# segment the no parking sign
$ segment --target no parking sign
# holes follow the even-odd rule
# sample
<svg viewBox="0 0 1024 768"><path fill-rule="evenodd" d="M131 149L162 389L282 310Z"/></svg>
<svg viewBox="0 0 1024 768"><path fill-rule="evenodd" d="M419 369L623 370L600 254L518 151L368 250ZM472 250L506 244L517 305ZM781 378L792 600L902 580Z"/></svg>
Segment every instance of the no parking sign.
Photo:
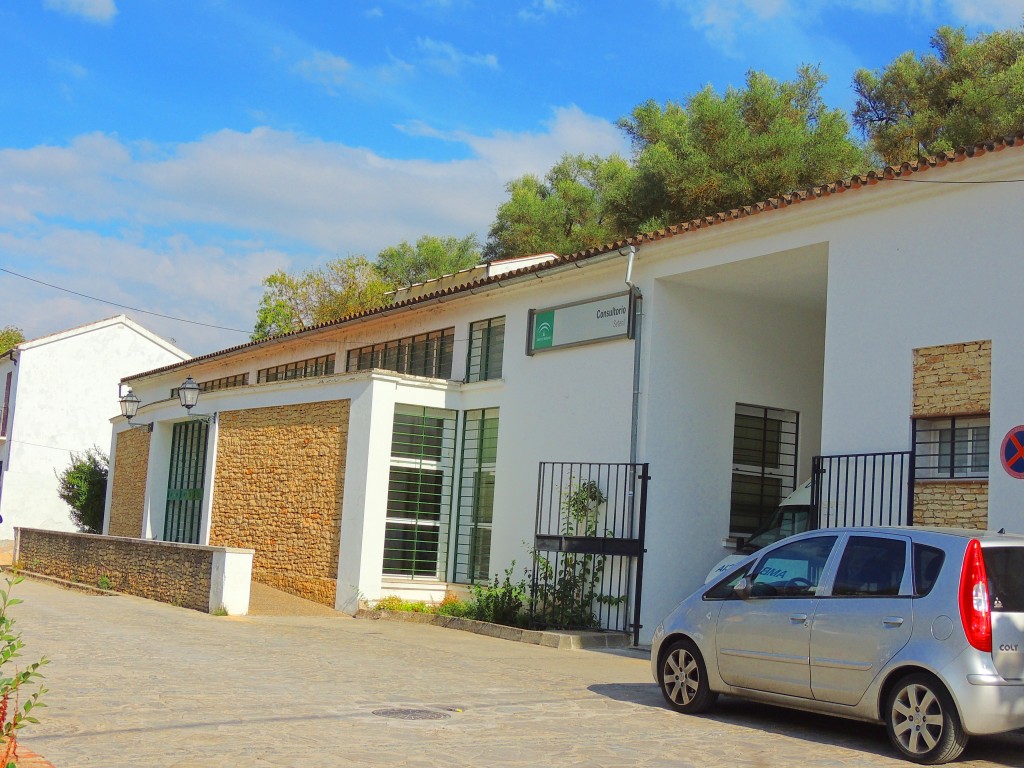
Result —
<svg viewBox="0 0 1024 768"><path fill-rule="evenodd" d="M1001 463L1005 471L1013 477L1024 480L1024 425L1018 425L1009 430L1002 443L1000 454Z"/></svg>

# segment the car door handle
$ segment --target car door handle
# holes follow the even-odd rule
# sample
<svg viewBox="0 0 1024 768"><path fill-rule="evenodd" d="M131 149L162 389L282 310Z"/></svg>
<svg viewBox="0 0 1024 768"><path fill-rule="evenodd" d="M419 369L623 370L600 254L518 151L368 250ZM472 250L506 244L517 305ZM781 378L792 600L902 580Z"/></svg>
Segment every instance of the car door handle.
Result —
<svg viewBox="0 0 1024 768"><path fill-rule="evenodd" d="M807 623L808 615L804 613L799 613L790 615L790 621L793 623Z"/></svg>
<svg viewBox="0 0 1024 768"><path fill-rule="evenodd" d="M892 627L897 627L901 626L904 622L904 618L896 616L889 616L882 619L883 626Z"/></svg>

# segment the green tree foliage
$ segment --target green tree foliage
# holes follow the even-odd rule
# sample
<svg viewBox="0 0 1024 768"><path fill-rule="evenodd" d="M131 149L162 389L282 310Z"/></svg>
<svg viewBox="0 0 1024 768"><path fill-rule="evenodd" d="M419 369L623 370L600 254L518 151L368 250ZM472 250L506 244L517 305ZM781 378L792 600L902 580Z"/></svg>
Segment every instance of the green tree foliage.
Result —
<svg viewBox="0 0 1024 768"><path fill-rule="evenodd" d="M474 266L480 262L480 247L475 235L460 238L425 235L414 246L405 241L381 251L375 263L359 255L328 261L324 266L293 275L281 270L270 275L263 281L264 293L257 311L257 318L251 340L256 340L335 320L351 314L386 305L389 300L389 291Z"/></svg>
<svg viewBox="0 0 1024 768"><path fill-rule="evenodd" d="M934 52L918 57L912 51L902 54L880 72L861 69L855 75L854 86L858 99L853 115L855 124L864 132L872 147L885 162L892 165L1019 131L1024 127L1024 29L1004 30L968 39L963 29L940 27L930 41Z"/></svg>
<svg viewBox="0 0 1024 768"><path fill-rule="evenodd" d="M799 189L844 178L866 166L865 151L848 138L849 124L842 110L826 108L819 93L827 78L816 68L804 66L793 81L780 82L761 72L748 72L745 89L730 88L721 96L708 86L688 98L684 104L669 102L663 107L652 101L644 102L619 122L634 145L634 173L617 198L608 201L619 231L632 233L677 223Z"/></svg>
<svg viewBox="0 0 1024 768"><path fill-rule="evenodd" d="M0 328L0 354L3 354L19 343L25 341L25 337L22 330L12 325Z"/></svg>
<svg viewBox="0 0 1024 768"><path fill-rule="evenodd" d="M415 246L403 240L399 245L386 248L379 252L374 267L382 280L395 288L407 287L428 280L475 266L481 262L481 252L479 242L475 233L462 238L425 235L417 240Z"/></svg>
<svg viewBox="0 0 1024 768"><path fill-rule="evenodd" d="M606 201L616 188L624 183L631 171L627 161L616 155L606 157L565 154L542 180L532 175L525 175L510 182L505 186L510 198L498 208L496 218L489 231L484 256L487 261L548 252L566 254L605 244L615 239L619 234L608 218Z"/></svg>
<svg viewBox="0 0 1024 768"><path fill-rule="evenodd" d="M293 275L280 270L270 275L263 281L264 293L257 311L257 319L251 339L256 340L305 328L385 304L387 300L386 293L393 287L382 279L372 263L361 255L328 261L324 266Z"/></svg>
<svg viewBox="0 0 1024 768"><path fill-rule="evenodd" d="M58 474L58 495L71 509L71 517L76 526L83 532L102 533L104 504L108 472L108 457L94 446L81 454L71 453L71 464L62 472Z"/></svg>

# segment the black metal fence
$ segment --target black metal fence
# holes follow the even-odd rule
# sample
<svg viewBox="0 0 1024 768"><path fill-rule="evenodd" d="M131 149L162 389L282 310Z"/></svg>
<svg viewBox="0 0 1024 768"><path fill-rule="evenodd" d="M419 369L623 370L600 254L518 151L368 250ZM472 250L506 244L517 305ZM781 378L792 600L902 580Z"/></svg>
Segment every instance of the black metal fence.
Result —
<svg viewBox="0 0 1024 768"><path fill-rule="evenodd" d="M561 462L541 462L539 469L536 522L530 602L530 619L533 626L568 629L598 629L633 632L634 643L638 643L649 464Z"/></svg>
<svg viewBox="0 0 1024 768"><path fill-rule="evenodd" d="M811 521L821 527L913 525L914 454L910 451L816 456L812 459Z"/></svg>

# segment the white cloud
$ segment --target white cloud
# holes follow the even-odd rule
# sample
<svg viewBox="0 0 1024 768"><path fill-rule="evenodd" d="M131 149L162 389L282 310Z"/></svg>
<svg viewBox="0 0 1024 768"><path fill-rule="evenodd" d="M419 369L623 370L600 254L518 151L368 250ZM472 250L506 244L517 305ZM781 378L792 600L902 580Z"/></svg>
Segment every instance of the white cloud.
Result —
<svg viewBox="0 0 1024 768"><path fill-rule="evenodd" d="M518 14L519 18L529 21L539 20L550 16L561 15L569 15L575 12L575 6L565 0L532 0L529 6L521 9Z"/></svg>
<svg viewBox="0 0 1024 768"><path fill-rule="evenodd" d="M664 5L678 8L692 27L703 32L708 41L726 53L742 53L740 40L761 40L782 34L791 37L800 35L800 31L814 29L823 17L835 9L850 9L879 16L899 14L934 27L942 24L963 25L983 31L1020 25L1024 16L1024 0L992 0L985 2L970 0L807 0L801 3L783 0L661 0Z"/></svg>
<svg viewBox="0 0 1024 768"><path fill-rule="evenodd" d="M110 23L118 11L114 0L45 0L46 7L61 13L78 16L95 23Z"/></svg>
<svg viewBox="0 0 1024 768"><path fill-rule="evenodd" d="M452 75L457 74L466 66L478 66L495 70L499 68L498 60L495 54L468 54L458 50L450 43L437 41L427 38L420 38L417 42L418 47L425 55L429 64L445 74Z"/></svg>
<svg viewBox="0 0 1024 768"><path fill-rule="evenodd" d="M971 0L945 0L943 4L961 23L973 26L982 27L1003 28L1021 25L1024 14L1024 0L992 0L988 2L975 2Z"/></svg>
<svg viewBox="0 0 1024 768"><path fill-rule="evenodd" d="M303 60L294 65L293 70L309 81L323 85L330 90L345 84L352 68L351 64L344 58L325 51L315 51L310 57Z"/></svg>
<svg viewBox="0 0 1024 768"><path fill-rule="evenodd" d="M51 70L58 74L67 76L78 81L88 76L88 71L85 67L78 63L68 59L54 59L49 62Z"/></svg>
<svg viewBox="0 0 1024 768"><path fill-rule="evenodd" d="M252 326L264 276L279 268L302 269L329 258L357 253L372 255L387 246L425 234L484 235L503 196L506 181L528 172L542 174L565 152L607 153L625 150L624 139L612 123L564 106L538 131L481 136L463 132L443 134L421 123L406 130L422 137L462 143L471 151L469 159L446 161L388 159L371 151L266 128L245 132L224 130L192 142L162 147L124 142L114 136L98 133L79 136L68 145L0 150L0 259L8 269L116 302L244 330ZM0 275L6 321L20 324L32 336L115 314L118 310ZM245 337L137 315L140 322L165 336L174 336L189 352L200 353L239 343Z"/></svg>

